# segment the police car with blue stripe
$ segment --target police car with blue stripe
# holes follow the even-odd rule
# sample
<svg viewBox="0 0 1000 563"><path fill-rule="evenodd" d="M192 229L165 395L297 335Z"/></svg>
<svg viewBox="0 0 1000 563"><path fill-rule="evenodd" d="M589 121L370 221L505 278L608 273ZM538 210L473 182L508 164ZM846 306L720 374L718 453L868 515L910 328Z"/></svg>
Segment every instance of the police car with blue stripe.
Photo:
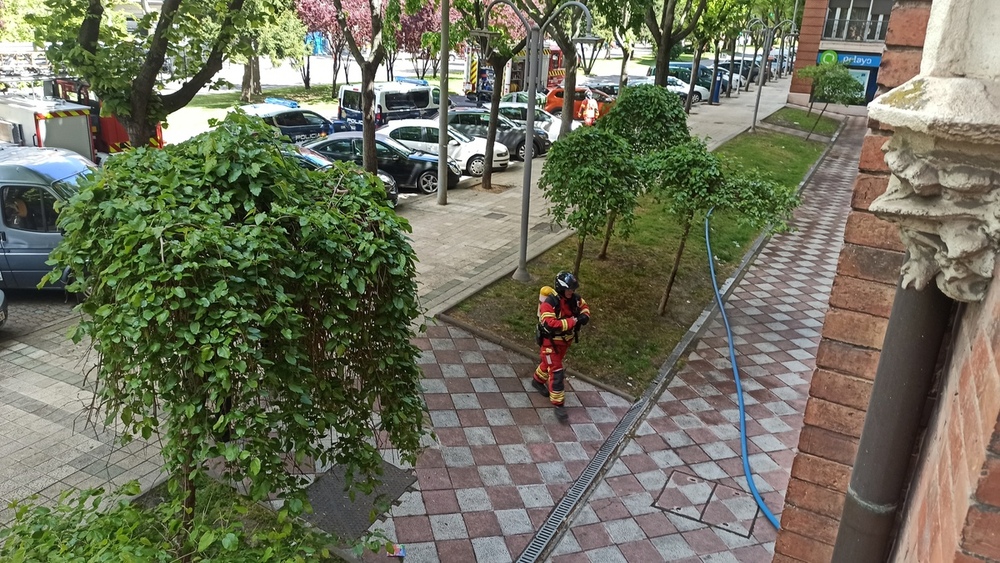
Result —
<svg viewBox="0 0 1000 563"><path fill-rule="evenodd" d="M278 128L282 135L289 137L292 141L298 143L317 138L324 137L337 131L347 129L313 111L301 108L296 101L279 98L265 98L264 103L244 105L240 108L248 114L260 117L269 125Z"/></svg>

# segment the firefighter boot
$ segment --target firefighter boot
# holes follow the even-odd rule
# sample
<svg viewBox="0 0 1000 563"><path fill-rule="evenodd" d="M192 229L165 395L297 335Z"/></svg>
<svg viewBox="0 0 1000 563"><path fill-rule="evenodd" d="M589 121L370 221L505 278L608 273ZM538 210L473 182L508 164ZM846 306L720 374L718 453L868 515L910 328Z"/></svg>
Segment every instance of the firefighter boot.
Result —
<svg viewBox="0 0 1000 563"><path fill-rule="evenodd" d="M555 405L554 408L557 419L561 422L566 422L568 419L568 414L564 405Z"/></svg>
<svg viewBox="0 0 1000 563"><path fill-rule="evenodd" d="M532 378L532 386L544 397L549 398L549 392L546 386L542 383Z"/></svg>

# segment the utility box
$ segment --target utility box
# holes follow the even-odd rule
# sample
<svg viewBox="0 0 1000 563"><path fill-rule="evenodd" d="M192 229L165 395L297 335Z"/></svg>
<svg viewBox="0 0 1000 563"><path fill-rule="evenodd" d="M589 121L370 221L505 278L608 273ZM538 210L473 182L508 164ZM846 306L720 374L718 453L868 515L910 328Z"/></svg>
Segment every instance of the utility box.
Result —
<svg viewBox="0 0 1000 563"><path fill-rule="evenodd" d="M67 149L93 161L95 157L91 128L89 107L60 100L46 100L16 96L0 97L0 120L19 125L23 135L22 143L27 146L50 147Z"/></svg>

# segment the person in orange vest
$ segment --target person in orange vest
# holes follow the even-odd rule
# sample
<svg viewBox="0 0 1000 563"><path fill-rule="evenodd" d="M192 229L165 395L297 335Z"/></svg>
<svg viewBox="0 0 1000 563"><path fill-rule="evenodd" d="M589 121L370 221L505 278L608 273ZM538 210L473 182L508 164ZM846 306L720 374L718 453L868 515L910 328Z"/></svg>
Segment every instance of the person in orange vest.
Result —
<svg viewBox="0 0 1000 563"><path fill-rule="evenodd" d="M563 271L557 274L554 288L546 286L541 289L539 297L536 343L540 346L540 363L533 376L532 384L539 393L548 398L555 409L556 418L564 422L569 418L564 405L565 389L565 377L563 360L572 342L578 339L579 328L584 326L590 321L590 311L588 305L576 291L579 287L579 282L572 273Z"/></svg>
<svg viewBox="0 0 1000 563"><path fill-rule="evenodd" d="M593 94L589 89L586 93L586 98L580 109L579 118L583 119L584 125L589 126L593 125L596 120L599 116L599 106L597 101L593 98Z"/></svg>

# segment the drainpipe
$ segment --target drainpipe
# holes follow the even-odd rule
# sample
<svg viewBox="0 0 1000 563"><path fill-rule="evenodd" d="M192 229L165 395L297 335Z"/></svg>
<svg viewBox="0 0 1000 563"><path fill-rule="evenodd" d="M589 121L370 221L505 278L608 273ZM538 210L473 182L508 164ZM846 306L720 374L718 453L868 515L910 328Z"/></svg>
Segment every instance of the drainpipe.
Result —
<svg viewBox="0 0 1000 563"><path fill-rule="evenodd" d="M879 361L857 455L850 481L832 559L834 563L873 563L885 561L889 551L891 538L919 428L923 408L933 382L938 357L949 322L953 301L941 293L935 283L929 283L924 290L897 288Z"/></svg>

